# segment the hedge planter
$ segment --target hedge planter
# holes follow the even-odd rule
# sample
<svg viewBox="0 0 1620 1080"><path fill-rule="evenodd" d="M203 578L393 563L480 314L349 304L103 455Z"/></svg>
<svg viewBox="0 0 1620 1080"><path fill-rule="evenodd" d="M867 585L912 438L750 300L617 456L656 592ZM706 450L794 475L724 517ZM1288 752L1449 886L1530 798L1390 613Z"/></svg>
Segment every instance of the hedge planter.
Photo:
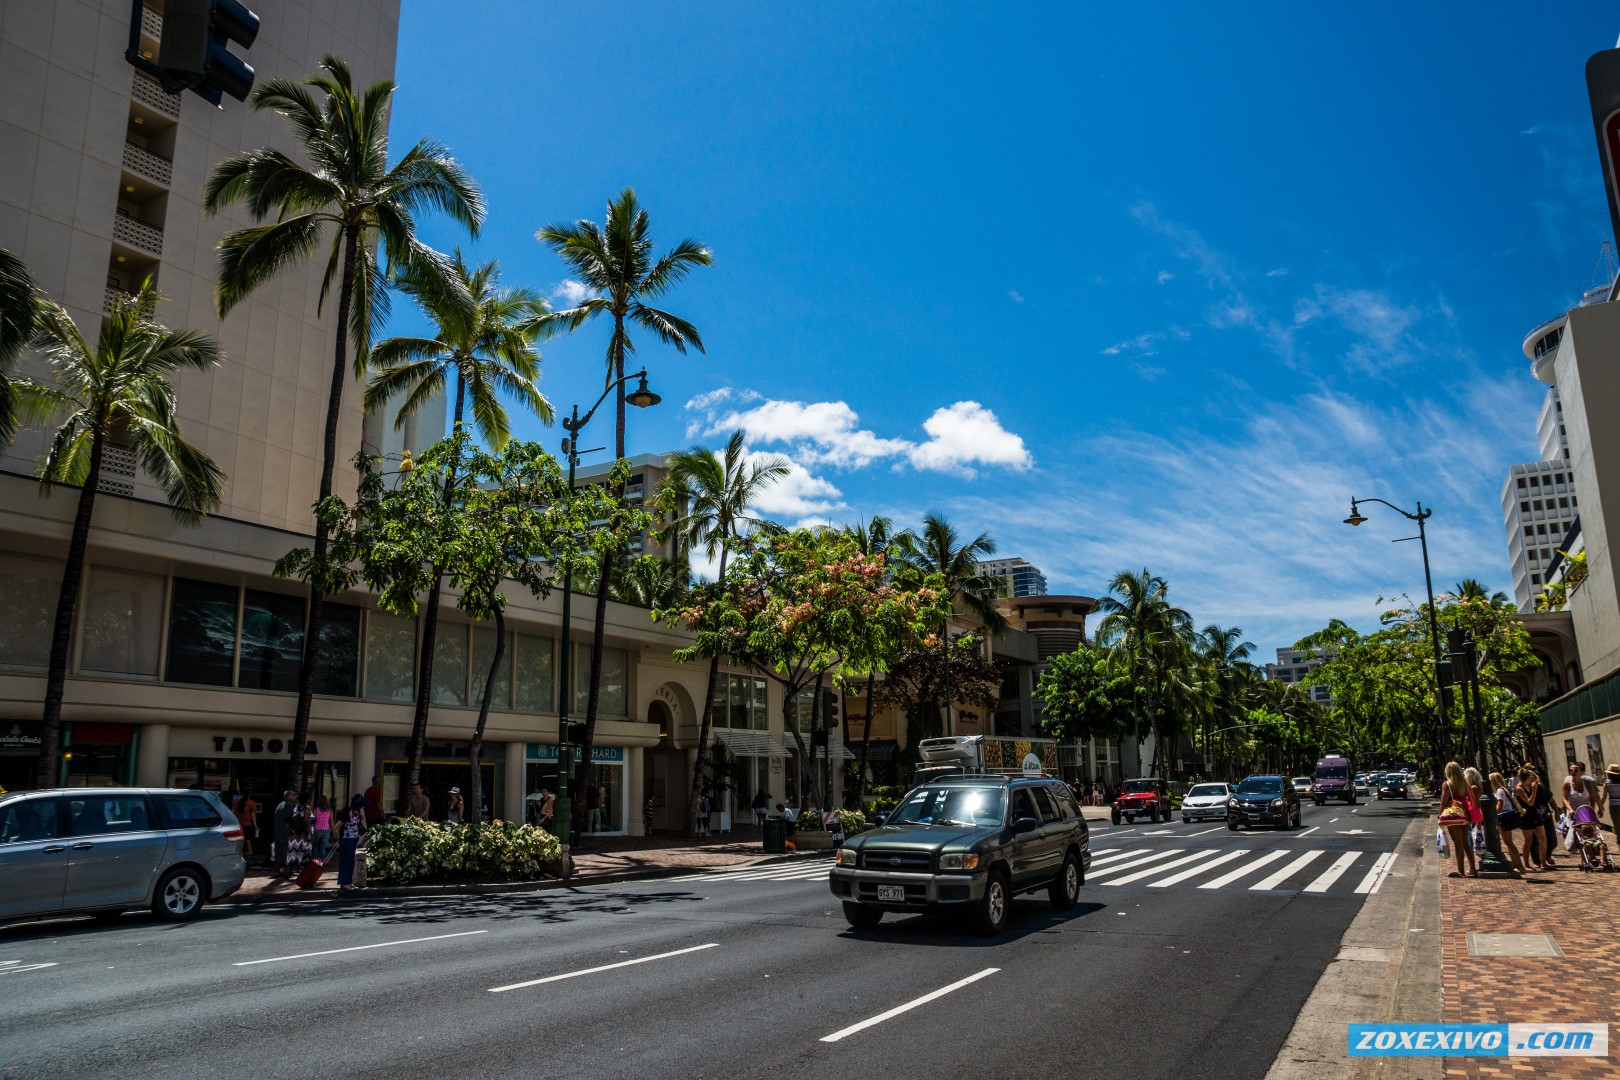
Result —
<svg viewBox="0 0 1620 1080"><path fill-rule="evenodd" d="M479 883L530 880L548 874L559 877L562 872L561 850L557 838L537 826L499 821L478 825L470 823L446 824L406 818L372 830L367 841L367 881L380 885L432 884L470 881Z"/></svg>
<svg viewBox="0 0 1620 1080"><path fill-rule="evenodd" d="M831 850L834 846L833 835L825 832L807 832L801 831L794 834L789 838L798 850Z"/></svg>

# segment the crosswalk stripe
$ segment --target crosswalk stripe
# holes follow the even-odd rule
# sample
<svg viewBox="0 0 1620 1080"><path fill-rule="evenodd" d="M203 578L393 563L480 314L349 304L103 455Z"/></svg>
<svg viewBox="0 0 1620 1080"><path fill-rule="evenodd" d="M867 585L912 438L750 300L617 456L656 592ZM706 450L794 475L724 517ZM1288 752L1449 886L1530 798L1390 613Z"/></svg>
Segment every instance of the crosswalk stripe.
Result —
<svg viewBox="0 0 1620 1080"><path fill-rule="evenodd" d="M1364 894L1376 893L1395 863L1397 856L1393 851L1380 855L1366 875L1353 891L1359 894Z"/></svg>
<svg viewBox="0 0 1620 1080"><path fill-rule="evenodd" d="M1130 869L1171 856L1182 854L1181 849L1171 849L1140 856L1099 870L1091 871L1090 877L1094 878Z"/></svg>
<svg viewBox="0 0 1620 1080"><path fill-rule="evenodd" d="M1343 875L1356 860L1360 853L1351 851L1344 854L1331 866L1302 890L1307 893L1316 893L1325 892Z"/></svg>
<svg viewBox="0 0 1620 1080"><path fill-rule="evenodd" d="M1303 868L1324 853L1321 849L1306 852L1284 867L1256 884L1250 886L1250 891L1260 891L1273 889L1284 880Z"/></svg>
<svg viewBox="0 0 1620 1080"><path fill-rule="evenodd" d="M1220 865L1250 853L1247 849L1240 849L1223 854L1216 858L1212 859L1164 879L1150 882L1147 887L1154 888L1162 888L1177 884L1190 878L1206 872Z"/></svg>
<svg viewBox="0 0 1620 1080"><path fill-rule="evenodd" d="M1144 853L1140 848L1133 850L1129 850L1103 858L1093 858L1091 866L1096 867L1121 860L1137 857Z"/></svg>
<svg viewBox="0 0 1620 1080"><path fill-rule="evenodd" d="M1112 886L1118 886L1132 883L1206 858L1208 853L1204 851L1198 851L1168 863L1164 863L1141 870L1122 878L1103 883Z"/></svg>
<svg viewBox="0 0 1620 1080"><path fill-rule="evenodd" d="M1273 851L1218 878L1200 885L1200 889L1213 889L1223 887L1244 876L1269 864L1285 856L1288 852L1284 850Z"/></svg>

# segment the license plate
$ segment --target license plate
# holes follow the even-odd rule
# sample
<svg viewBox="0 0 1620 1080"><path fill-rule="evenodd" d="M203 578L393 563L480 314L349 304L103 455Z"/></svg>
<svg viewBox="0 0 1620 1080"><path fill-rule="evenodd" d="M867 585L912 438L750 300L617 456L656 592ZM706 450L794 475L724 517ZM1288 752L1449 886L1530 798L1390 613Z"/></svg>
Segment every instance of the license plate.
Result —
<svg viewBox="0 0 1620 1080"><path fill-rule="evenodd" d="M878 885L877 890L877 897L879 901L892 902L902 902L906 899L904 886L894 885Z"/></svg>

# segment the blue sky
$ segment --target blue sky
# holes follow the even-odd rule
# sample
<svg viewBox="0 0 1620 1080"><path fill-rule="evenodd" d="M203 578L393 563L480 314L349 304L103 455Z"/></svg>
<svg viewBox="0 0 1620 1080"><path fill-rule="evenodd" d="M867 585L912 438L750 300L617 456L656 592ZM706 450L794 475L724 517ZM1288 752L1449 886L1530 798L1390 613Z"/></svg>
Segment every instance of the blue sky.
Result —
<svg viewBox="0 0 1620 1080"><path fill-rule="evenodd" d="M639 190L661 247L692 235L715 253L665 304L701 327L709 354L684 356L646 339L640 351L665 404L632 414L629 452L662 452L745 428L756 451L785 453L797 467L767 508L788 522L889 515L906 525L932 509L1044 568L1053 591L1099 595L1115 571L1147 565L1199 622L1241 626L1265 655L1336 616L1370 628L1378 596L1422 588L1419 554L1392 512L1353 532L1341 524L1351 493L1435 506L1430 541L1438 586L1469 575L1511 589L1498 495L1507 465L1536 457L1534 422L1541 394L1518 345L1583 291L1608 228L1581 70L1588 54L1615 45L1620 15L1602 2L1560 2L1556 19L1519 4L1433 5L575 4L404 0L393 137L400 148L426 134L448 143L483 185L492 210L472 257L500 260L506 281L568 296L565 267L532 237L543 223L601 217L605 201L627 183ZM545 346L542 388L559 409L601 391L605 325ZM441 248L464 240L437 221L424 234ZM520 421L519 433L555 444L559 433Z"/></svg>

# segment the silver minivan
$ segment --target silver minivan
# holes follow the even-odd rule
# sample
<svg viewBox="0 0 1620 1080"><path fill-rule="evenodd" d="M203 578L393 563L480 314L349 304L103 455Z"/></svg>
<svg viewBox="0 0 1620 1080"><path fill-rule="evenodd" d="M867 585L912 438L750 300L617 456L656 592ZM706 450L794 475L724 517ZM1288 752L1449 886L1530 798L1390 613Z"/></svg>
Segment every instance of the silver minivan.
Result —
<svg viewBox="0 0 1620 1080"><path fill-rule="evenodd" d="M130 909L148 907L161 918L178 920L194 916L206 902L234 893L244 881L243 832L236 818L213 791L125 788L71 788L0 793L0 921L75 913L111 918Z"/></svg>

